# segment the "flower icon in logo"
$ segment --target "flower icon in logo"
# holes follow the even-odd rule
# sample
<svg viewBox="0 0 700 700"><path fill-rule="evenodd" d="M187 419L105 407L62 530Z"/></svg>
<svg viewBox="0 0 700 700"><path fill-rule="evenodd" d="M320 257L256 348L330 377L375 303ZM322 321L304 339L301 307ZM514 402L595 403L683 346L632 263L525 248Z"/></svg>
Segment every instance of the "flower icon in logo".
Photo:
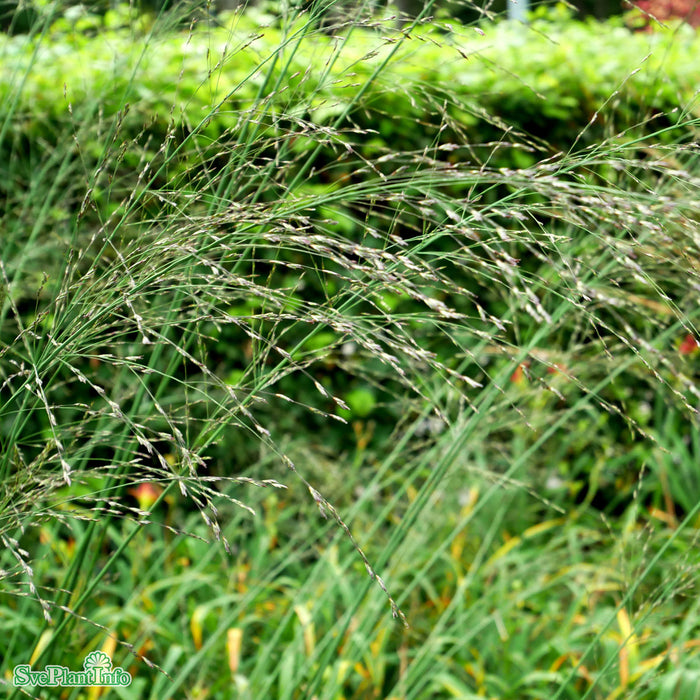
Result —
<svg viewBox="0 0 700 700"><path fill-rule="evenodd" d="M86 656L83 662L84 671L97 670L109 672L112 670L112 662L109 656L105 653L101 651L93 651Z"/></svg>

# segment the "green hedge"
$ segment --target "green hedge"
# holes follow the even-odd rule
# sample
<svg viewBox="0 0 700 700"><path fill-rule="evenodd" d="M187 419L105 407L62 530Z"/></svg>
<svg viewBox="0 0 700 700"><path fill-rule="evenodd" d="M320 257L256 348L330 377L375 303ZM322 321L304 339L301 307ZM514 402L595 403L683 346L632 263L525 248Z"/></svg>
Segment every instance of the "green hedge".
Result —
<svg viewBox="0 0 700 700"><path fill-rule="evenodd" d="M272 26L258 31L254 17L239 18L230 28L216 27L158 37L124 26L124 15L111 13L96 36L87 31L97 21L87 17L71 25L65 20L52 26L50 38L0 37L3 71L0 81L0 100L4 117L13 109L12 140L5 134L3 153L13 141L16 157L18 140L56 142L91 120L107 121L128 106L128 114L120 116L121 139L147 134L162 137L173 120L189 131L198 127L204 137L214 139L240 126L240 113L255 104L259 89L268 96L280 71L290 61L282 90L269 99L267 119L276 129L290 126L286 118L304 118L321 125L333 121L394 45L367 31L355 31L327 76L323 68L334 41L326 36L308 36L294 53L295 39L285 42L281 29ZM466 143L476 144L502 137L505 127L545 141L555 150L569 148L583 129L587 129L579 144L590 144L655 115L664 114L662 127L687 109L698 110L692 99L700 78L700 66L687 58L699 50L694 32L684 27L665 34L633 34L614 21L606 24L575 22L555 13L535 19L530 27L505 22L483 26L482 31L450 24L453 33L439 27L420 27L392 57L392 65L365 94L355 117L378 129L367 150L423 148L432 141L446 113L451 125L448 135L453 141L458 130ZM432 101L413 102L412 92L434 96ZM102 140L91 145L98 153L103 149ZM264 82L274 61L273 79ZM525 165L521 158L509 165Z"/></svg>

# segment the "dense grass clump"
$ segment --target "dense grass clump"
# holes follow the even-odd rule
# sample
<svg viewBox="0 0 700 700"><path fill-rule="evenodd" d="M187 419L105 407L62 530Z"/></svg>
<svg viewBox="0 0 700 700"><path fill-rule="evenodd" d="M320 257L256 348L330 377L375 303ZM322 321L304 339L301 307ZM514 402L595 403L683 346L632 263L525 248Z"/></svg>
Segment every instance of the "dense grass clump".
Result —
<svg viewBox="0 0 700 700"><path fill-rule="evenodd" d="M181 18L133 16L128 8L38 24L28 36L3 38L0 120L0 502L0 628L6 641L2 680L14 694L12 669L60 664L79 671L88 652L101 650L134 678L121 697L352 698L685 698L697 686L697 544L700 504L698 408L698 185L696 76L680 61L681 47L696 47L693 36L639 37L620 26L576 24L560 14L534 16L532 27L419 20L398 32L392 14L361 14L333 30L285 3L277 15L258 7L182 26ZM579 38L586 55L610 54L604 86L556 73ZM94 690L35 688L33 697L98 697ZM522 60L497 51L518 39Z"/></svg>

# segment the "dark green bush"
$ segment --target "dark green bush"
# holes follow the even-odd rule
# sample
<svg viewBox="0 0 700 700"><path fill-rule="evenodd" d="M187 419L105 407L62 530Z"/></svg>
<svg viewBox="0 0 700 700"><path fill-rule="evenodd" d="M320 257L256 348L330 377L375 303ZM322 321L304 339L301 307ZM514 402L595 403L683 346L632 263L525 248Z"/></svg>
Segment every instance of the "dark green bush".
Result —
<svg viewBox="0 0 700 700"><path fill-rule="evenodd" d="M449 36L440 35L440 47L431 41L437 29L426 26L414 29L413 38L402 46L392 64L366 92L355 118L369 120L379 131L364 148L374 152L401 147L423 149L447 120L452 136L461 136L466 148L500 137L527 143L525 136L554 150L592 144L661 114L664 123L679 117L690 103L697 84L698 68L686 58L694 52L697 40L692 30L653 36L634 35L616 21L579 23L550 13L534 18L531 27L506 23L484 25L483 33L451 22ZM247 16L238 17L230 29L221 27L190 35L175 34L142 53L149 34L122 26L127 15L109 12L105 30L95 37L85 36L87 18L73 27L66 19L53 25L53 42L44 42L33 59L34 43L21 38L2 38L1 48L6 69L0 84L0 98L22 115L23 133L30 142L56 143L90 115L83 112L83 104L94 110L94 96L100 95L100 117L107 126L128 103L129 111L119 121L119 140L153 135L157 144L173 122L214 140L236 128L242 112L255 106L256 90L264 86L271 61L260 67L260 56L273 56L283 37L273 25L251 40L257 28ZM292 114L318 125L328 124L352 98L354 85L370 76L385 53L367 58L377 36L355 29L340 59L325 76L321 59L333 44L329 37L314 35L290 59L299 74L275 94L266 94L268 126L260 135L291 127L279 120ZM15 106L13 75L34 60L32 76ZM412 106L411 92L418 90L434 95L434 110L426 114L424 102ZM501 156L502 165L522 165L522 149L517 156ZM280 53L267 87L284 64ZM6 137L0 145L6 155L9 145ZM285 49L290 56L295 40ZM202 122L213 107L216 113ZM218 51L227 46L225 57Z"/></svg>

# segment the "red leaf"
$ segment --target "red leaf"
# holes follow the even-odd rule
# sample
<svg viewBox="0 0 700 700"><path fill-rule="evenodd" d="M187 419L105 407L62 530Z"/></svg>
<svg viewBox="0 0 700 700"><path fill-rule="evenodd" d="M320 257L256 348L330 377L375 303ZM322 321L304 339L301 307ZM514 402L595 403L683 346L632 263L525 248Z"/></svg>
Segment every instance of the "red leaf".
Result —
<svg viewBox="0 0 700 700"><path fill-rule="evenodd" d="M679 353L682 355L687 355L692 353L699 347L698 342L693 335L687 334L685 338L682 342L679 347Z"/></svg>

